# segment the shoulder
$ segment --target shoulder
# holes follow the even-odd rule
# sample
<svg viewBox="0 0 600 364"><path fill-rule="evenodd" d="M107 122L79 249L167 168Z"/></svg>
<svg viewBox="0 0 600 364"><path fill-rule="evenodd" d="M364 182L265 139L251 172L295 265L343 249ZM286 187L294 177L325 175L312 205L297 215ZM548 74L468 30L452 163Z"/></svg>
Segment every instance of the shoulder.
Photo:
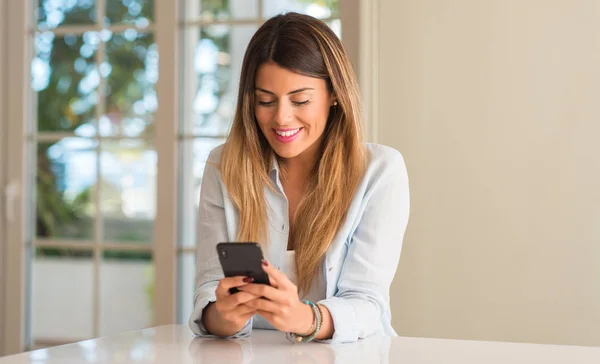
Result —
<svg viewBox="0 0 600 364"><path fill-rule="evenodd" d="M206 162L203 174L202 184L205 185L212 184L216 186L222 184L221 167L221 158L222 158L224 143L212 149L209 153L207 158L206 156L203 162Z"/></svg>
<svg viewBox="0 0 600 364"><path fill-rule="evenodd" d="M210 151L207 161L207 164L212 164L213 166L217 165L217 166L221 164L221 159L224 147L224 144L221 144Z"/></svg>
<svg viewBox="0 0 600 364"><path fill-rule="evenodd" d="M364 214L369 214L369 216L377 216L377 219L391 218L393 216L403 216L408 213L410 201L409 180L407 171L404 160L400 152L390 147L377 144L366 144L366 153L367 165L365 174L354 198L359 210L358 215L360 217L358 221L365 219ZM369 221L368 217L364 221Z"/></svg>
<svg viewBox="0 0 600 364"><path fill-rule="evenodd" d="M384 145L378 144L366 143L366 150L367 168L366 170L365 179L375 179L380 180L394 176L398 177L407 175L405 163L401 153L395 149Z"/></svg>

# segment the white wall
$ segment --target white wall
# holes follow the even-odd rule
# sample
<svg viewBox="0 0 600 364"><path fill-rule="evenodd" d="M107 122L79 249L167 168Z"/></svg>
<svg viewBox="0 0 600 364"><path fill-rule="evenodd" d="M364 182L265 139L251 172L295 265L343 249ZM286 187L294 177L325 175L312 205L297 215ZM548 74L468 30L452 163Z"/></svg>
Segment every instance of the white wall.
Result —
<svg viewBox="0 0 600 364"><path fill-rule="evenodd" d="M380 142L398 148L405 156L411 182L412 212L398 274L393 287L394 325L400 335L470 339L588 345L600 344L600 1L565 0L380 0Z"/></svg>

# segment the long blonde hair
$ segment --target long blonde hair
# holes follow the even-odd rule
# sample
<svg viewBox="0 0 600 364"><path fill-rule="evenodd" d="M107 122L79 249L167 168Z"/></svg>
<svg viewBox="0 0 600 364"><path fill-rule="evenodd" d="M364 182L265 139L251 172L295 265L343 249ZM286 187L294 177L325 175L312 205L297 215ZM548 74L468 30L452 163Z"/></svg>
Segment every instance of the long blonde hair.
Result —
<svg viewBox="0 0 600 364"><path fill-rule="evenodd" d="M267 225L267 208L264 195L265 187L277 191L268 174L275 153L262 133L255 118L255 80L257 69L261 64L271 61L282 67L297 73L325 80L329 91L335 95L338 105L331 107L318 159L307 182L305 193L298 206L289 238L295 251L299 290L307 293L314 277L319 273L322 261L336 233L343 224L356 189L365 172L366 159L361 126L362 122L359 93L355 75L350 62L339 39L325 23L309 16L295 13L287 13L270 19L261 26L251 39L244 57L241 74L237 105L232 127L224 147L220 167L223 180L230 196L239 212L239 224L238 241L254 241L263 244L268 243ZM286 179L285 168L279 163L282 168L282 178Z"/></svg>

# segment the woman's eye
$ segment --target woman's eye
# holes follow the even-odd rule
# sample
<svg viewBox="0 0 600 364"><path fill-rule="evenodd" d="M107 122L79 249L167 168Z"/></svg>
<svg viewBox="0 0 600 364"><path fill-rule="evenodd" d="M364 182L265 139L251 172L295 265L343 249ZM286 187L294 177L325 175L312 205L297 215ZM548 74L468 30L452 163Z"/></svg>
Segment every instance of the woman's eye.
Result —
<svg viewBox="0 0 600 364"><path fill-rule="evenodd" d="M309 100L307 100L305 101L300 102L292 101L292 103L296 106L301 106L305 105L309 103Z"/></svg>
<svg viewBox="0 0 600 364"><path fill-rule="evenodd" d="M259 105L264 106L270 106L274 104L276 102L272 101L258 101Z"/></svg>

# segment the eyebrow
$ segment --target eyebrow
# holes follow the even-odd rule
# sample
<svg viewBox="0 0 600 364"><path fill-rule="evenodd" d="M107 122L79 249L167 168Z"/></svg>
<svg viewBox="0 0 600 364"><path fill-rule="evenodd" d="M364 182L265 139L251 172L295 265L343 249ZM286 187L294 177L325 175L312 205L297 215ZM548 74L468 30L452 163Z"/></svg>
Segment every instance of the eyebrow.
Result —
<svg viewBox="0 0 600 364"><path fill-rule="evenodd" d="M288 93L288 95L290 95L298 93L309 90L315 90L314 88L306 87L305 88L301 88L296 90L294 90ZM272 92L258 87L255 90L259 91L273 95L275 95L276 94Z"/></svg>

